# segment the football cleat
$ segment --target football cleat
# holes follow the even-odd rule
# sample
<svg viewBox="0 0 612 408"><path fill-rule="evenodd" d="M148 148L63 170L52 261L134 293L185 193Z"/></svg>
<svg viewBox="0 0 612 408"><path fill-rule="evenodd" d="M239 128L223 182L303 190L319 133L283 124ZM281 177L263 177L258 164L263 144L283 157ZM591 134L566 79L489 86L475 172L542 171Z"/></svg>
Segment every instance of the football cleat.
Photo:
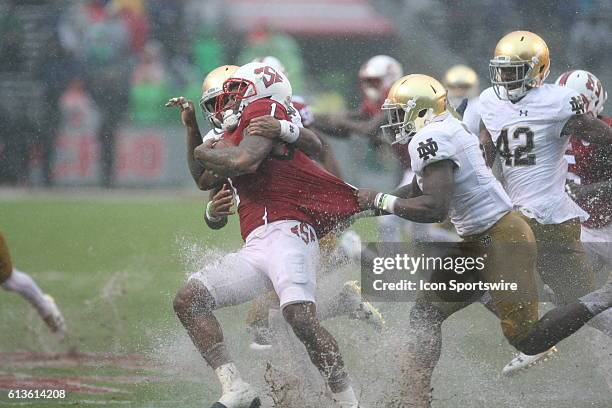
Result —
<svg viewBox="0 0 612 408"><path fill-rule="evenodd" d="M44 315L41 315L41 317L50 330L54 333L61 337L64 337L66 333L66 327L65 320L54 299L49 295L44 295L44 299L48 302L47 308L46 308L48 312Z"/></svg>
<svg viewBox="0 0 612 408"><path fill-rule="evenodd" d="M528 355L521 353L510 361L503 369L501 373L505 376L510 376L515 374L521 370L528 369L541 362L544 362L548 360L548 358L558 351L555 345L548 350L544 352L534 355Z"/></svg>
<svg viewBox="0 0 612 408"><path fill-rule="evenodd" d="M340 295L344 298L347 303L349 314L349 318L353 319L362 320L373 326L377 331L381 331L385 326L385 321L382 315L378 309L368 301L364 301L361 296L361 288L358 281L347 281L344 285Z"/></svg>
<svg viewBox="0 0 612 408"><path fill-rule="evenodd" d="M251 386L251 385L243 381L236 381L230 390L222 395L220 399L209 408L261 408L261 401L256 392Z"/></svg>

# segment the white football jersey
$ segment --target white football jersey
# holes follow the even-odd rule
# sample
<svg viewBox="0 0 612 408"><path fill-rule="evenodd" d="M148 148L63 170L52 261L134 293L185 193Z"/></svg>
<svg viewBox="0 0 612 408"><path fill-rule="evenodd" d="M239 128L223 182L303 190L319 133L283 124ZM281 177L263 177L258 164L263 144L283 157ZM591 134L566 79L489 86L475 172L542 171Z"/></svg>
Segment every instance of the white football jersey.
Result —
<svg viewBox="0 0 612 408"><path fill-rule="evenodd" d="M470 132L478 136L480 132L480 125L481 117L479 111L479 99L475 97L468 100L466 108L463 115L462 121L467 127Z"/></svg>
<svg viewBox="0 0 612 408"><path fill-rule="evenodd" d="M454 179L455 183L450 212L451 220L460 236L464 236L481 233L493 226L496 222L512 209L512 204L510 199L499 182L486 165L478 138L467 130L464 124L448 113L434 119L434 121L419 131L411 140L408 147L411 159L412 168L416 175L419 188L423 188L423 170L428 165L443 160L452 160L455 164Z"/></svg>
<svg viewBox="0 0 612 408"><path fill-rule="evenodd" d="M563 158L569 142L569 136L561 136L561 132L567 121L573 115L583 113L583 105L579 94L570 88L546 84L528 91L525 97L515 103L500 100L495 94L493 88L488 88L481 94L479 108L482 120L497 147L497 153L501 160L504 185L515 207L528 217L536 219L540 224L556 224L577 217L583 221L588 218L588 214L572 201L564 189L567 173L567 161Z"/></svg>

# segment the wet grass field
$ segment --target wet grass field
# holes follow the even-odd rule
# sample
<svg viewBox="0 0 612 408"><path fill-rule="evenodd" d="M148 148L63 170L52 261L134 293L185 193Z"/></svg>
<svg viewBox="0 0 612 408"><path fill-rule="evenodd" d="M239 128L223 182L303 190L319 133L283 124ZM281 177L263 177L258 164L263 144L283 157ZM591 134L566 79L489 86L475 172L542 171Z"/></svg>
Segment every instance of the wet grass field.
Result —
<svg viewBox="0 0 612 408"><path fill-rule="evenodd" d="M54 406L207 407L218 398L219 387L211 371L206 367L173 314L171 304L175 292L191 272L220 254L242 245L235 218L223 231L209 231L202 222L203 206L200 197L171 194L88 196L37 195L0 198L0 228L7 238L15 265L35 278L44 291L53 295L66 316L70 335L62 344L49 335L33 310L17 295L0 290L0 406ZM609 338L588 327L560 344L555 358L513 378L501 378L501 370L515 352L504 339L496 319L479 305L474 305L454 315L443 327L444 347L441 361L434 375L434 408L480 407L571 408L575 407L612 407L612 349ZM401 331L406 323L410 304L383 304L390 330L380 335L359 322L338 318L324 323L336 336L366 407L383 407L387 388L393 388L402 341ZM278 360L278 353L256 353L249 350L244 321L247 305L218 312L229 343L245 378L257 385L265 396L269 389L263 377L267 362ZM64 400L9 399L10 389L66 389L67 395ZM367 241L375 238L375 222L361 219L355 227ZM337 271L342 280L359 277L357 265ZM333 288L323 280L321 296L333 296ZM266 407L271 406L270 398L264 398Z"/></svg>

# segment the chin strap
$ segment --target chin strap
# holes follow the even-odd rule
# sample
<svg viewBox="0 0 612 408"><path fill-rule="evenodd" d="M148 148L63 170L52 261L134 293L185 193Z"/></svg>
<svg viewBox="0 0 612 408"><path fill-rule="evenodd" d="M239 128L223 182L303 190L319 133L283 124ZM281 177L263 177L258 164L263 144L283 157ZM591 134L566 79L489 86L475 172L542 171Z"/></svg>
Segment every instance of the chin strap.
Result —
<svg viewBox="0 0 612 408"><path fill-rule="evenodd" d="M225 131L233 131L238 125L240 117L240 114L236 114L233 110L226 110L223 115L222 129Z"/></svg>

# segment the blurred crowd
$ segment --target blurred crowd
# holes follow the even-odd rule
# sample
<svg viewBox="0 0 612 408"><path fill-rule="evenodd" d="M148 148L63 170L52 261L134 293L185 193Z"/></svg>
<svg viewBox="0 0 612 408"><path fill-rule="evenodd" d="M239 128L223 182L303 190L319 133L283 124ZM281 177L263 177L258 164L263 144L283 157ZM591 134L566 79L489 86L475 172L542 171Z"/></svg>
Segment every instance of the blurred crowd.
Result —
<svg viewBox="0 0 612 408"><path fill-rule="evenodd" d="M195 21L193 9L205 8L205 2L150 0L107 0L49 1L41 11L39 2L9 0L0 3L1 16L0 25L0 86L13 82L16 76L37 81L42 89L40 112L26 114L6 106L1 106L0 153L3 164L0 170L0 183L25 183L28 179L28 163L34 147L41 160L44 185L53 184L53 164L54 146L67 112L83 116L95 116L100 150L101 186L109 187L115 183L113 171L116 153L116 133L122 122L142 126L161 126L176 118L163 105L169 96L178 94L198 99L203 74L226 62L223 43L216 38L215 27ZM271 44L276 48L284 48L288 66L298 72L301 66L295 42L289 36L271 35L264 28L251 34L241 59L246 62ZM44 45L40 43L34 56L30 51L29 41L32 36L28 29L43 33ZM44 13L44 28L31 19L31 9Z"/></svg>
<svg viewBox="0 0 612 408"><path fill-rule="evenodd" d="M203 75L219 65L230 63L240 64L265 55L274 55L283 61L295 90L306 95L331 88L351 103L358 98L357 72L335 72L333 66L348 66L343 63L335 63L333 54L317 59L311 42L274 31L262 24L247 34L231 33L218 16L222 1L167 0L0 0L0 90L13 89L22 81L23 95L36 101L18 102L5 99L0 105L0 183L25 184L29 178L28 164L33 154L41 160L43 184L52 185L54 147L67 111L75 107L91 106L97 117L97 133L100 146L101 186L113 186L116 136L119 125L129 123L138 126L164 126L177 119L162 106L169 96L184 95L197 100ZM527 8L521 0L501 2L486 0L459 2L444 0L371 0L373 7L396 22L399 39L382 52L395 56L409 71L418 70L439 75L456 62L471 64L480 75L487 75L485 55L504 32L520 28L530 29L543 35L553 50L553 68L560 72L571 66L589 69L597 73L605 84L610 79L603 68L611 64L612 35L609 17L612 13L609 0L570 0L566 1L532 0ZM439 66L433 69L422 62L427 54L415 58L414 52L421 49L415 41L422 39L434 43ZM357 67L364 61L353 61L351 66ZM39 92L32 96L28 86ZM37 18L33 13L34 8L41 15Z"/></svg>

